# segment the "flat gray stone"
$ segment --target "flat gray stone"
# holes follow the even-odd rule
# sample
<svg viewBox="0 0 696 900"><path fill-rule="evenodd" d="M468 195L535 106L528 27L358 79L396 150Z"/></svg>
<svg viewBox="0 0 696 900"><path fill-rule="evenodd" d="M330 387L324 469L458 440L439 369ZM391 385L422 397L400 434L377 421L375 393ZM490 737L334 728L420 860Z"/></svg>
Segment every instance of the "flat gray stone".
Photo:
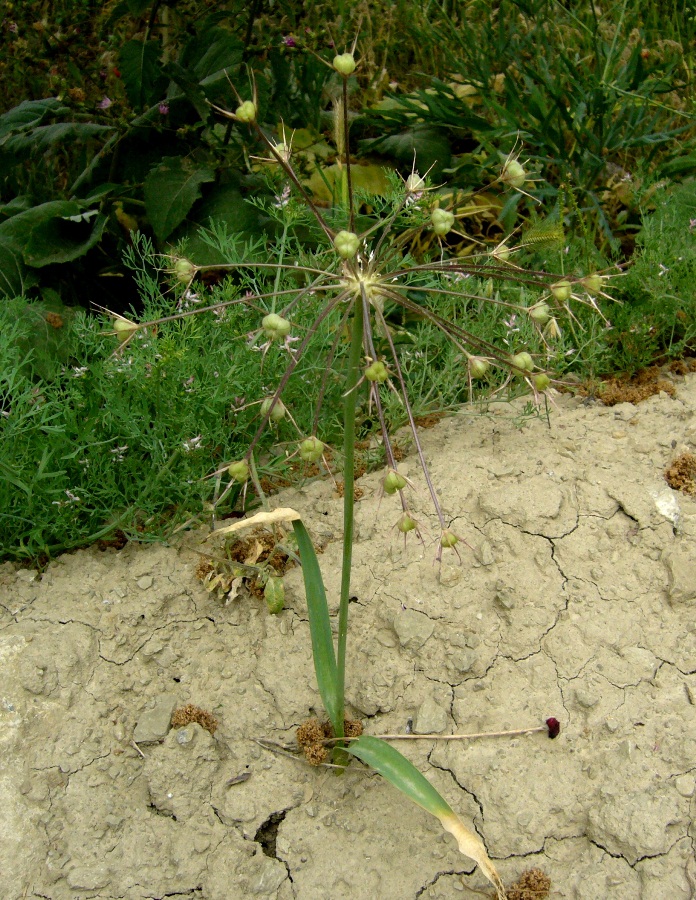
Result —
<svg viewBox="0 0 696 900"><path fill-rule="evenodd" d="M415 717L413 729L414 733L421 734L442 733L446 731L448 724L448 716L446 710L438 704L432 697L428 697L423 702L418 709Z"/></svg>
<svg viewBox="0 0 696 900"><path fill-rule="evenodd" d="M668 596L672 604L690 603L696 600L696 557L692 546L678 545L663 553L663 559L668 571Z"/></svg>
<svg viewBox="0 0 696 900"><path fill-rule="evenodd" d="M405 649L419 649L430 637L434 630L434 624L430 618L424 614L410 609L406 609L397 614L393 621L393 626L401 646Z"/></svg>
<svg viewBox="0 0 696 900"><path fill-rule="evenodd" d="M163 694L157 699L153 708L144 711L139 718L134 730L133 739L137 744L157 742L165 738L170 728L172 714L176 706L176 697L172 694Z"/></svg>

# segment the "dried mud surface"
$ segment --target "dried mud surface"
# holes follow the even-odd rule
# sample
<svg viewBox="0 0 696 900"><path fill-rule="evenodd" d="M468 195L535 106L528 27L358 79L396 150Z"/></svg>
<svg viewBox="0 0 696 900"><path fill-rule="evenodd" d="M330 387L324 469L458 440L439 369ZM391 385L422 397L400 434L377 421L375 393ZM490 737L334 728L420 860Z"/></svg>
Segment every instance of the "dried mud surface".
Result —
<svg viewBox="0 0 696 900"><path fill-rule="evenodd" d="M509 415L475 419L467 409L421 434L425 452L453 529L470 544L437 569L433 545L403 544L392 526L399 514L393 498L380 499L378 473L360 481L347 693L352 709L372 734L406 731L455 733L537 726L551 715L561 720L561 736L551 741L544 733L466 742L408 741L399 744L464 818L479 830L507 885L534 866L552 878L551 898L677 900L695 897L696 669L696 498L669 489L663 474L677 454L696 450L696 376L688 375L675 393L610 407L557 395L550 430L543 418L516 425ZM319 900L457 900L490 896L488 885L436 822L356 763L342 777L262 749L253 739L262 735L289 744L297 725L318 707L300 571L286 574L287 609L268 616L261 599L241 596L225 606L196 579L198 533L177 547L127 545L122 551L89 549L55 559L43 576L8 565L0 567L0 892L5 900L150 900L160 898ZM341 504L330 483L314 482L275 498L275 503L300 509L318 543L331 603L337 600ZM416 487L416 513L426 533L436 533L424 483L412 455L403 463ZM219 723L213 734L196 722L168 728L171 710L191 704L211 714Z"/></svg>

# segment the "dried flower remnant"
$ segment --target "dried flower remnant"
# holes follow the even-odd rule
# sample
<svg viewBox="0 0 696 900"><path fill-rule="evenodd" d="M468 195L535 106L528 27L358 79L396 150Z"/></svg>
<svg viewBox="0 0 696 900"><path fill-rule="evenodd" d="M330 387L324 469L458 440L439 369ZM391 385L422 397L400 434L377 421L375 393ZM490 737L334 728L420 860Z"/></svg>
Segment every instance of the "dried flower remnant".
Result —
<svg viewBox="0 0 696 900"><path fill-rule="evenodd" d="M219 722L212 714L193 704L187 704L185 706L175 709L171 718L171 723L172 727L182 727L193 723L198 724L212 735L217 729Z"/></svg>

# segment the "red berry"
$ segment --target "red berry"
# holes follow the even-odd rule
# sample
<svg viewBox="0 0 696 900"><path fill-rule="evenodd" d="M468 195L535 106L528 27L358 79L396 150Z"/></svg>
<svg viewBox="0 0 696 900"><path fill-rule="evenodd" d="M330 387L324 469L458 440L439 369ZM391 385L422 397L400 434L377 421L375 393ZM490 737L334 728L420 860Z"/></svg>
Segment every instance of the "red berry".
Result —
<svg viewBox="0 0 696 900"><path fill-rule="evenodd" d="M560 722L554 717L549 717L545 723L548 728L548 734L549 738L554 739L559 735L560 731Z"/></svg>

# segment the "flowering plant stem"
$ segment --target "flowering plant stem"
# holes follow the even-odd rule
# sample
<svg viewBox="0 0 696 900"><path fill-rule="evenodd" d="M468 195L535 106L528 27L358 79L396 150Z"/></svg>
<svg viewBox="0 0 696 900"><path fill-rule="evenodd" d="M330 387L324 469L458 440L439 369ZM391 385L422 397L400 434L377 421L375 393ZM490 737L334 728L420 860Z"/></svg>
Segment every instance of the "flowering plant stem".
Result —
<svg viewBox="0 0 696 900"><path fill-rule="evenodd" d="M344 495L343 518L344 527L340 600L338 626L337 669L339 700L338 722L334 723L337 737L343 737L345 670L350 590L354 529L355 428L357 389L363 345L363 306L361 302L356 302L351 325L351 339L346 378L346 391L344 403L344 429L343 444L344 450L343 473L344 477L343 488Z"/></svg>

